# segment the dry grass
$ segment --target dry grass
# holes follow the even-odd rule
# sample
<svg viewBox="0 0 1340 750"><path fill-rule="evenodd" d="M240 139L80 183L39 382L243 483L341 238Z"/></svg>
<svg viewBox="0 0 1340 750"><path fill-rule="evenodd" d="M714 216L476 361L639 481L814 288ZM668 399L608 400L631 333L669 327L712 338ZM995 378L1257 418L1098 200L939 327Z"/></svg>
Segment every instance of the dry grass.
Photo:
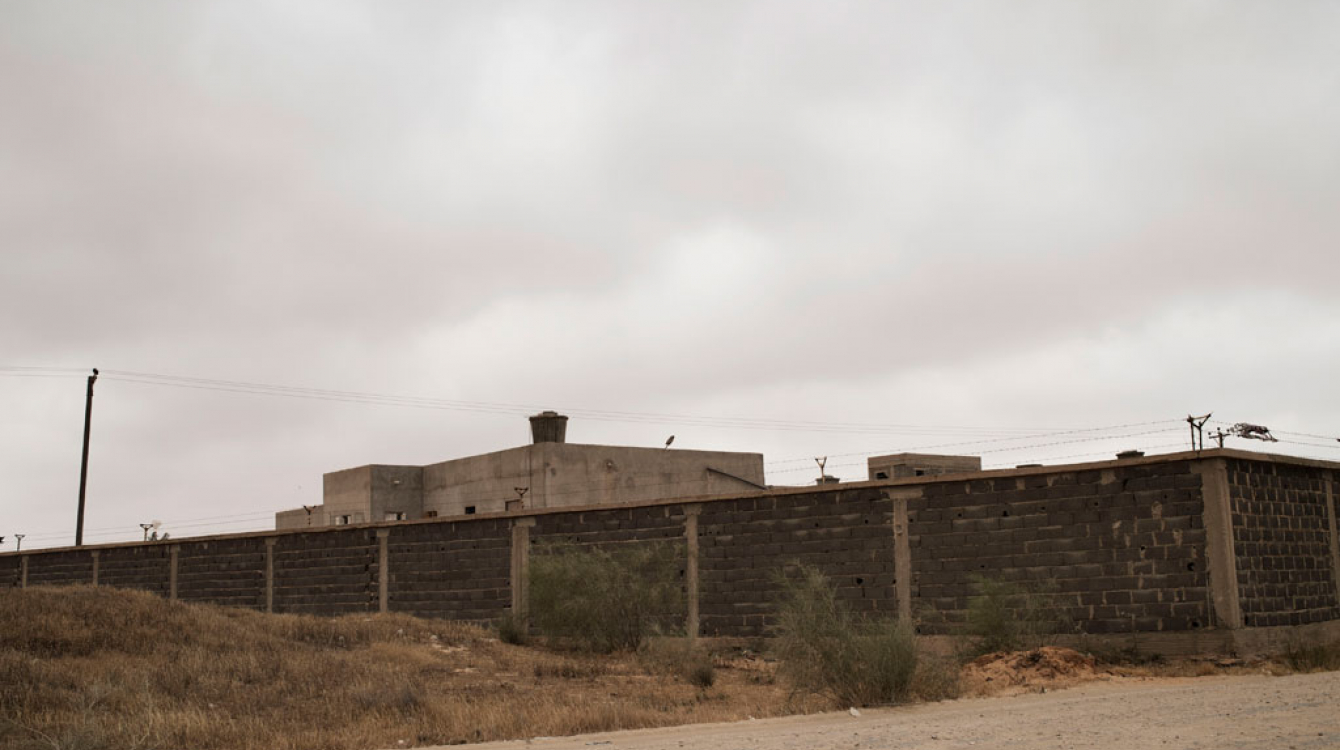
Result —
<svg viewBox="0 0 1340 750"><path fill-rule="evenodd" d="M592 655L504 644L489 631L456 623L394 615L360 615L328 619L167 602L150 594L91 587L37 588L0 591L0 748L76 750L155 748L361 749L447 744L742 719L847 707L796 692L765 658L703 653L672 639L654 640L638 654ZM1097 662L1093 679L1156 679L1160 677L1290 670L1282 663L1205 660L1135 665ZM922 654L908 691L915 700L935 700L958 695L961 676L951 659ZM1333 667L1334 645L1316 653L1299 651L1297 669ZM692 675L710 663L711 686ZM1037 683L1031 675L1025 689L1060 687L1056 682Z"/></svg>
<svg viewBox="0 0 1340 750"><path fill-rule="evenodd" d="M150 594L89 587L33 588L0 592L0 748L263 748L278 750L400 747L471 742L760 717L831 708L819 702L791 703L762 661L718 661L714 687L704 688L646 667L636 655L598 656L555 652L500 643L490 632L462 624L397 615L355 616L328 619L167 602Z"/></svg>

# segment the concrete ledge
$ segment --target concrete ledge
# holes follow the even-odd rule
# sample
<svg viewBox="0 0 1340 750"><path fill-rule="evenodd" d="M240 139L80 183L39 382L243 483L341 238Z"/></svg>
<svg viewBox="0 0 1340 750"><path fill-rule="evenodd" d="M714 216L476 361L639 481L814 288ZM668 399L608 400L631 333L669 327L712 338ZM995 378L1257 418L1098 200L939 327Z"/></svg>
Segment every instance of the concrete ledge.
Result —
<svg viewBox="0 0 1340 750"><path fill-rule="evenodd" d="M1234 640L1234 651L1240 656L1252 656L1282 653L1298 647L1320 645L1340 641L1340 621L1328 621L1294 626L1284 626L1249 628L1232 631Z"/></svg>

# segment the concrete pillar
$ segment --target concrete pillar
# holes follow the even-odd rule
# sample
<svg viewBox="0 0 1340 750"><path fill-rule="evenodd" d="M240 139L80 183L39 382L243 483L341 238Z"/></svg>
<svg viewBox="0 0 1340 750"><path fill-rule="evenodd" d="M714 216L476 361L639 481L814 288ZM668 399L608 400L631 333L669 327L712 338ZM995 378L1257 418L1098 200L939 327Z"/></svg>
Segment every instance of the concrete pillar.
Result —
<svg viewBox="0 0 1340 750"><path fill-rule="evenodd" d="M277 537L267 537L265 541L266 554L265 561L265 611L268 613L274 613L274 568L275 546L277 542Z"/></svg>
<svg viewBox="0 0 1340 750"><path fill-rule="evenodd" d="M378 542L378 573L379 613L387 613L389 609L389 537L390 529L377 529L376 534Z"/></svg>
<svg viewBox="0 0 1340 750"><path fill-rule="evenodd" d="M171 545L169 549L169 599L175 601L178 597L178 569L179 545Z"/></svg>
<svg viewBox="0 0 1340 750"><path fill-rule="evenodd" d="M910 527L908 511L908 500L921 497L922 490L919 486L906 488L891 488L883 492L884 497L891 500L893 504L892 528L894 539L895 592L899 619L904 622L910 622L912 618L912 567L910 545Z"/></svg>
<svg viewBox="0 0 1340 750"><path fill-rule="evenodd" d="M94 550L90 552L92 561L91 586L99 586L100 560L100 550Z"/></svg>
<svg viewBox="0 0 1340 750"><path fill-rule="evenodd" d="M20 573L20 584L21 588L26 588L28 584L28 580L29 560L28 556L21 556Z"/></svg>
<svg viewBox="0 0 1340 750"><path fill-rule="evenodd" d="M691 639L697 639L700 627L699 594L699 543L698 522L702 507L698 504L685 505L686 570L685 574L687 607L686 628L687 636Z"/></svg>
<svg viewBox="0 0 1340 750"><path fill-rule="evenodd" d="M1216 627L1239 630L1243 625L1238 585L1226 458L1211 458L1194 462L1191 469L1201 477L1209 587Z"/></svg>
<svg viewBox="0 0 1340 750"><path fill-rule="evenodd" d="M511 554L511 567L512 617L522 624L527 621L529 605L530 530L535 524L535 517L515 518L512 527Z"/></svg>
<svg viewBox="0 0 1340 750"><path fill-rule="evenodd" d="M1338 500L1334 488L1334 472L1327 471L1324 482L1328 519L1331 556L1333 569L1333 582L1336 600L1340 603L1340 521L1337 517L1340 511L1337 505Z"/></svg>

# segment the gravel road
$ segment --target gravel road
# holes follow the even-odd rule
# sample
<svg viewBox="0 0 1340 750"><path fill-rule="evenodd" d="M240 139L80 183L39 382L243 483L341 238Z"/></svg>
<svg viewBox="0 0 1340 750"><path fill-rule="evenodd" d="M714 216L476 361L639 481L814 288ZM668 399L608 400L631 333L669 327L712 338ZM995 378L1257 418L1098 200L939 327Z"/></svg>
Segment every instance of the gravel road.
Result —
<svg viewBox="0 0 1340 750"><path fill-rule="evenodd" d="M1028 750L1083 748L1214 748L1256 748L1274 750L1340 748L1340 672L1284 676L1215 677L1090 684L1069 690L1001 698L959 700L934 704L859 711L859 717L846 712L798 717L475 745L478 750L950 750L956 748Z"/></svg>

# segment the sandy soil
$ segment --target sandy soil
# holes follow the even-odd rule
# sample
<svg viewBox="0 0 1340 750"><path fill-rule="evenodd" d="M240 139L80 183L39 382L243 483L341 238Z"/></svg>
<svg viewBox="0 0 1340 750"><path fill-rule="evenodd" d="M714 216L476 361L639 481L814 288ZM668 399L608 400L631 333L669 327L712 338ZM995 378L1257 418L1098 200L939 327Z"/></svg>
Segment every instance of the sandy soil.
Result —
<svg viewBox="0 0 1340 750"><path fill-rule="evenodd" d="M1177 748L1291 750L1340 747L1340 672L1279 677L1261 676L1212 677L1093 683L1066 690L900 707L766 720L474 745L479 750L685 750L947 750L954 748L1030 750L1073 748Z"/></svg>

